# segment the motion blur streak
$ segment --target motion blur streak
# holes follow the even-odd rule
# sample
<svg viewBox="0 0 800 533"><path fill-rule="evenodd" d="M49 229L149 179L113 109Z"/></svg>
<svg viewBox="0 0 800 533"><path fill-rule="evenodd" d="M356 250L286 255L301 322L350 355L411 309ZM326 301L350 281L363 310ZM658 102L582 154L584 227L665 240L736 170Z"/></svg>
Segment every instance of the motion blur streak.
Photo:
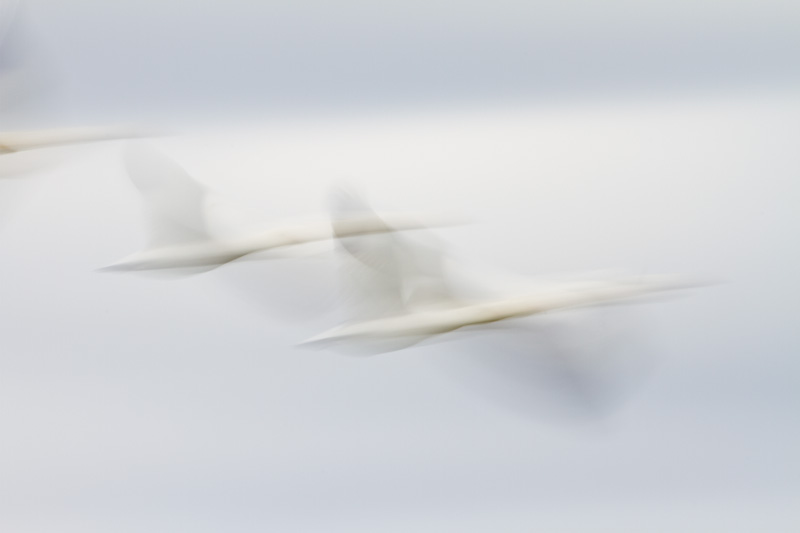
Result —
<svg viewBox="0 0 800 533"><path fill-rule="evenodd" d="M209 219L215 206L205 189L193 180L178 166L158 153L141 145L129 147L126 153L126 163L130 177L143 195L148 208L151 230L150 248L103 269L108 270L132 270L213 268L251 254L327 240L333 236L330 221L322 220L281 226L252 234L235 234L227 239L214 237ZM453 223L445 217L428 217L410 214L387 214L388 223L370 216L351 216L336 219L336 233L349 236L404 230L420 229L432 225Z"/></svg>
<svg viewBox="0 0 800 533"><path fill-rule="evenodd" d="M354 273L355 283L365 283L367 278L374 283L359 293L368 301L359 305L372 309L382 308L383 312L373 312L359 320L318 335L305 343L311 345L329 344L339 341L348 342L407 339L406 344L412 344L428 337L470 326L475 326L562 309L604 304L652 293L689 287L687 282L667 277L649 276L644 278L605 282L600 281L567 284L533 292L521 291L511 297L497 298L480 301L466 301L455 292L452 281L445 274L439 247L416 245L388 232L367 239L353 238L342 230L337 221L334 225L338 237L342 243L340 247L351 258L372 271ZM387 225L373 212L374 226ZM370 209L363 205L361 213L371 213ZM466 292L476 292L467 288Z"/></svg>

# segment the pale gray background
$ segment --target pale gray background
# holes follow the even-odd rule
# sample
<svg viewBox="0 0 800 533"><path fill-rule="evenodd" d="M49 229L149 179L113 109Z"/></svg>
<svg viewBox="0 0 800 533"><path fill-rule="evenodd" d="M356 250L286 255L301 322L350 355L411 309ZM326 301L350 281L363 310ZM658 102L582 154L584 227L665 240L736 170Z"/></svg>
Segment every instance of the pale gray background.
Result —
<svg viewBox="0 0 800 533"><path fill-rule="evenodd" d="M797 531L799 479L797 295L800 102L797 91L797 7L791 2L552 3L524 2L362 2L39 1L25 9L28 36L61 83L46 99L56 122L160 119L160 125L187 127L187 135L155 141L198 179L275 219L321 211L329 183L344 176L362 184L378 208L439 209L471 215L476 224L437 232L462 256L520 273L540 275L605 268L694 274L728 282L673 300L607 313L626 346L650 365L618 408L600 417L574 417L494 398L498 383L478 380L466 387L458 375L483 356L465 341L436 344L369 359L297 350L292 345L336 323L337 315L312 313L335 300L334 259L325 256L270 264L246 263L180 281L93 272L143 244L138 198L124 176L117 143L58 150L64 161L35 177L1 183L0 193L16 201L2 228L2 348L0 380L0 528L14 532L335 531L587 531Z"/></svg>

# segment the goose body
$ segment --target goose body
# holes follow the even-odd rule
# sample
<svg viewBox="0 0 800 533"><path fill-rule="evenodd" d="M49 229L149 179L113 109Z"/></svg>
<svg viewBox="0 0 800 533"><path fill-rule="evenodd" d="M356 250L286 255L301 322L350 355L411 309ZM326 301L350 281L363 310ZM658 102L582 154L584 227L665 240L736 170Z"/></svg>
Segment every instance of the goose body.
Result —
<svg viewBox="0 0 800 533"><path fill-rule="evenodd" d="M212 268L255 253L285 250L294 246L330 240L335 236L355 236L386 232L419 229L433 225L447 225L460 222L452 218L409 213L389 213L378 219L374 215L358 213L344 215L333 220L327 216L307 221L281 224L264 230L222 237L214 233L212 216L216 205L210 198L211 194L174 162L153 149L135 144L128 147L125 154L126 167L131 180L141 193L150 223L150 243L146 248L102 269L115 271L158 270L202 267Z"/></svg>

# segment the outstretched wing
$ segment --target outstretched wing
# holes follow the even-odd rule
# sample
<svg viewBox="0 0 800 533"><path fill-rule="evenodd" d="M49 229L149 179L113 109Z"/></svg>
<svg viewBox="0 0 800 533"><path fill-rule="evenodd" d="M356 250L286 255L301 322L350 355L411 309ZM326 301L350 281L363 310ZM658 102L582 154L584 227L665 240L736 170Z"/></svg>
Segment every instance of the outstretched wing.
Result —
<svg viewBox="0 0 800 533"><path fill-rule="evenodd" d="M343 231L343 220L358 216L379 225L383 222L359 193L351 188L339 187L331 195L332 226L341 258L342 297L348 321L358 321L402 314L406 312L403 291L402 277L398 257L398 238L387 225L385 232L378 232L356 236L346 236Z"/></svg>
<svg viewBox="0 0 800 533"><path fill-rule="evenodd" d="M126 148L124 156L125 165L131 181L142 195L149 229L149 247L154 248L211 240L207 225L205 206L208 194L205 188L188 175L185 170L176 163L149 146L139 143L132 143Z"/></svg>
<svg viewBox="0 0 800 533"><path fill-rule="evenodd" d="M402 314L425 308L452 306L455 301L445 273L441 243L431 235L419 235L414 239L396 232L380 218L359 193L350 188L338 188L332 195L333 226L342 254L345 296L353 313L350 318L354 320L368 320ZM356 236L346 236L339 229L339 221L346 220L349 229L355 217L373 226L385 225L385 231Z"/></svg>

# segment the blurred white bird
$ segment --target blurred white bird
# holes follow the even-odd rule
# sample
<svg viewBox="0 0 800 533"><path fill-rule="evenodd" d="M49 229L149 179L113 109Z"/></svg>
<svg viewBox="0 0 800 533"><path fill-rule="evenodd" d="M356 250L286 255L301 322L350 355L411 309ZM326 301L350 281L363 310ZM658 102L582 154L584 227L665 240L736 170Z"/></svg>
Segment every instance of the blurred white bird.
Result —
<svg viewBox="0 0 800 533"><path fill-rule="evenodd" d="M309 339L301 344L311 346L337 346L346 350L372 353L396 350L445 333L472 326L477 326L564 309L591 306L630 300L644 295L694 286L689 281L667 276L646 276L627 279L556 283L520 290L512 296L469 298L457 295L453 288L452 276L446 275L444 257L439 244L433 246L412 243L398 235L388 234L366 237L351 237L339 231L335 224L346 264L346 279L352 284L347 294L355 295L349 303L356 313L346 323ZM372 212L374 226L380 224L379 217ZM360 213L370 213L368 207L361 206ZM352 195L348 201L351 205L358 202ZM343 204L337 199L340 213Z"/></svg>
<svg viewBox="0 0 800 533"><path fill-rule="evenodd" d="M153 149L143 145L131 144L126 150L124 159L129 176L142 195L150 224L150 242L145 249L100 270L119 271L177 269L208 270L248 255L269 251L285 254L290 247L329 240L334 236L330 218L326 216L305 222L288 223L262 231L223 235L221 226L218 222L219 214L225 210L225 205L194 180L177 164ZM393 230L413 230L435 225L458 223L455 219L404 213L386 214L382 219L368 214L355 214L336 219L336 234L349 236L385 232Z"/></svg>

